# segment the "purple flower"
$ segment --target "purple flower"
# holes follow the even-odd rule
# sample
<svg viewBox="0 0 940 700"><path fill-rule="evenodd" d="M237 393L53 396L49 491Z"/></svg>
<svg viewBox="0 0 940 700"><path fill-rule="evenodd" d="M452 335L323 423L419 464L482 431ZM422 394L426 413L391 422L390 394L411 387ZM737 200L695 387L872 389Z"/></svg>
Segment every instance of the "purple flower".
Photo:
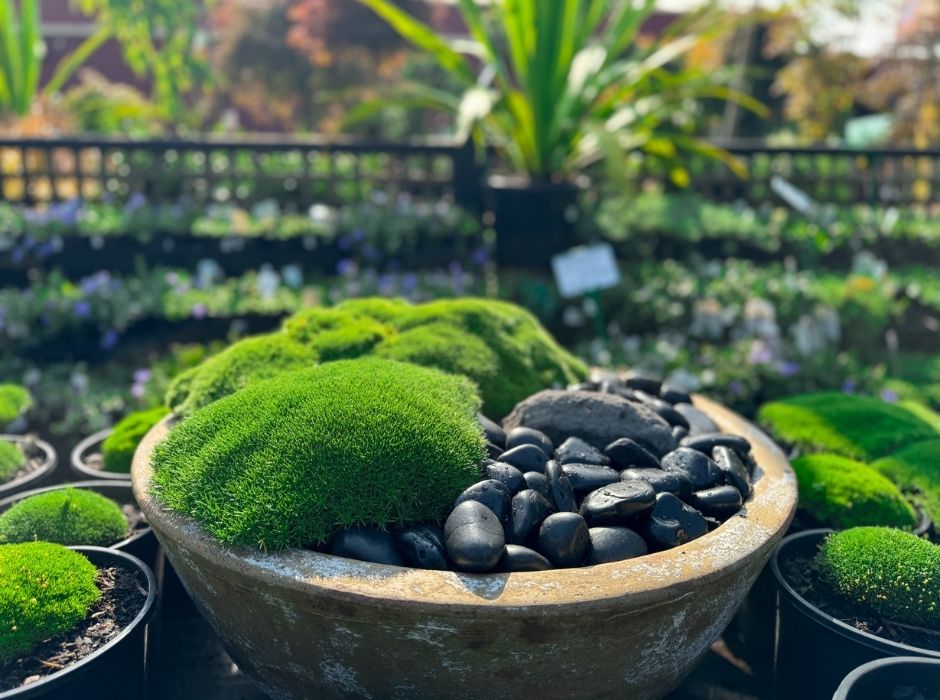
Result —
<svg viewBox="0 0 940 700"><path fill-rule="evenodd" d="M356 265L354 261L348 258L342 258L337 264L336 269L339 276L348 276L355 273L356 269Z"/></svg>
<svg viewBox="0 0 940 700"><path fill-rule="evenodd" d="M90 315L91 309L90 303L86 300L78 300L73 307L73 312L77 318L86 318Z"/></svg>
<svg viewBox="0 0 940 700"><path fill-rule="evenodd" d="M402 280L402 288L405 293L409 294L415 290L418 284L418 278L416 274L410 272L403 275Z"/></svg>
<svg viewBox="0 0 940 700"><path fill-rule="evenodd" d="M100 343L101 348L107 351L114 349L118 343L119 339L118 333L114 330L110 328L102 337Z"/></svg>
<svg viewBox="0 0 940 700"><path fill-rule="evenodd" d="M784 361L778 366L778 370L781 376L787 378L792 377L799 373L801 369L801 363L790 361Z"/></svg>
<svg viewBox="0 0 940 700"><path fill-rule="evenodd" d="M844 393L851 394L855 393L857 387L857 383L853 380L849 378L844 381L842 385L842 392Z"/></svg>
<svg viewBox="0 0 940 700"><path fill-rule="evenodd" d="M208 312L207 306L204 303L200 302L194 305L191 310L191 316L196 319L200 320L206 317Z"/></svg>
<svg viewBox="0 0 940 700"><path fill-rule="evenodd" d="M146 384L151 378L152 374L151 370L147 368L136 369L133 375L133 379L135 383L140 384Z"/></svg>
<svg viewBox="0 0 940 700"><path fill-rule="evenodd" d="M774 360L774 353L770 347L761 341L755 341L752 345L747 360L750 365L763 365L768 364Z"/></svg>
<svg viewBox="0 0 940 700"><path fill-rule="evenodd" d="M743 383L739 380L732 380L728 385L728 389L732 395L737 396L742 396L744 392L745 388Z"/></svg>
<svg viewBox="0 0 940 700"><path fill-rule="evenodd" d="M471 257L474 264L481 267L486 264L489 260L489 251L484 247L480 247L473 252Z"/></svg>
<svg viewBox="0 0 940 700"><path fill-rule="evenodd" d="M134 397L138 398L142 398L145 394L145 386L142 384L135 384L131 387L131 393Z"/></svg>
<svg viewBox="0 0 940 700"><path fill-rule="evenodd" d="M881 399L887 402L891 403L895 403L899 400L899 396L897 392L889 389L885 389L880 392Z"/></svg>
<svg viewBox="0 0 940 700"><path fill-rule="evenodd" d="M366 236L365 231L361 228L357 228L352 231L350 239L354 243L359 243L365 240Z"/></svg>
<svg viewBox="0 0 940 700"><path fill-rule="evenodd" d="M143 207L146 203L146 197L140 192L134 192L128 200L125 206L125 212L132 213Z"/></svg>

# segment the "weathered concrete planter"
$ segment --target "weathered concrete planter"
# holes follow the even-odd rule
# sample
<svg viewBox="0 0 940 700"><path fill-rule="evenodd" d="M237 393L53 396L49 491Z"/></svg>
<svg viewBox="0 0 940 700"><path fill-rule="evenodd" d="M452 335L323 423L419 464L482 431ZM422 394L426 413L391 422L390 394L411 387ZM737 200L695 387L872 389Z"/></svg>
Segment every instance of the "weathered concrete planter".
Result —
<svg viewBox="0 0 940 700"><path fill-rule="evenodd" d="M140 444L131 473L137 500L201 613L212 623L237 663L273 698L338 697L528 697L534 692L543 698L657 698L678 684L726 625L786 529L796 506L796 481L782 452L752 425L718 404L697 398L696 403L724 429L750 439L759 468L755 492L742 517L733 517L716 531L677 549L619 563L534 573L472 575L378 565L302 550L267 555L250 549L221 546L192 520L164 509L150 493L152 448L168 433L168 420L157 425Z"/></svg>

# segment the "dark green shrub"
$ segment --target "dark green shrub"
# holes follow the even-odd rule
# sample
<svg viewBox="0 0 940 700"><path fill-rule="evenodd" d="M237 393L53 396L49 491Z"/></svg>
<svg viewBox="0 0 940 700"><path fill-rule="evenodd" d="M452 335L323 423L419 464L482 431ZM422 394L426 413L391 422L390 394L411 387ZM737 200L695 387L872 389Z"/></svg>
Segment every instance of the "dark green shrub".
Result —
<svg viewBox="0 0 940 700"><path fill-rule="evenodd" d="M819 560L823 575L840 593L873 613L902 623L929 626L940 626L940 547L909 533L882 527L860 527L836 533L827 538L821 550Z"/></svg>
<svg viewBox="0 0 940 700"><path fill-rule="evenodd" d="M819 393L793 397L765 404L758 412L758 420L783 441L810 450L822 450L858 459L869 460L881 457L905 445L937 436L937 430L924 418L901 407L875 398L835 393Z"/></svg>
<svg viewBox="0 0 940 700"><path fill-rule="evenodd" d="M282 334L275 333L245 339L234 344L222 352L211 357L194 369L178 376L167 391L167 403L177 414L186 416L196 410L253 382L264 380L284 371L306 368L315 365L319 358L313 350L289 339Z"/></svg>
<svg viewBox="0 0 940 700"><path fill-rule="evenodd" d="M134 453L139 443L149 430L169 413L169 409L162 406L143 411L139 411L129 414L115 425L113 432L102 442L103 467L105 471L120 473L129 473Z"/></svg>
<svg viewBox="0 0 940 700"><path fill-rule="evenodd" d="M2 440L0 440L0 484L8 480L26 464L27 458L18 443Z"/></svg>
<svg viewBox="0 0 940 700"><path fill-rule="evenodd" d="M100 597L100 591L96 585L97 569L82 555L59 545L43 542L0 545L0 649L0 666L27 654L41 641L67 632L86 617L89 609Z"/></svg>
<svg viewBox="0 0 940 700"><path fill-rule="evenodd" d="M221 541L274 550L324 541L336 529L357 524L384 526L442 518L460 492L480 477L479 465L485 454L482 432L474 417L480 402L470 381L419 366L374 358L327 363L308 370L283 373L269 381L259 382L199 410L172 430L167 439L156 448L153 459L155 492L167 506L194 518Z"/></svg>
<svg viewBox="0 0 940 700"><path fill-rule="evenodd" d="M840 529L865 525L883 525L910 529L916 525L916 513L893 482L870 467L851 459L829 454L815 454L801 457L795 460L792 465L797 477L799 488L799 505L826 526Z"/></svg>
<svg viewBox="0 0 940 700"><path fill-rule="evenodd" d="M127 520L117 503L93 491L73 488L62 488L34 495L16 503L0 515L0 543L15 543L39 540L70 546L78 545L109 546L125 538L129 529Z"/></svg>
<svg viewBox="0 0 940 700"><path fill-rule="evenodd" d="M0 384L0 427L15 420L32 406L32 398L30 394L24 387L14 384Z"/></svg>
<svg viewBox="0 0 940 700"><path fill-rule="evenodd" d="M940 437L932 440L927 440L910 445L874 462L871 466L897 484L917 492L920 505L935 523L940 523Z"/></svg>

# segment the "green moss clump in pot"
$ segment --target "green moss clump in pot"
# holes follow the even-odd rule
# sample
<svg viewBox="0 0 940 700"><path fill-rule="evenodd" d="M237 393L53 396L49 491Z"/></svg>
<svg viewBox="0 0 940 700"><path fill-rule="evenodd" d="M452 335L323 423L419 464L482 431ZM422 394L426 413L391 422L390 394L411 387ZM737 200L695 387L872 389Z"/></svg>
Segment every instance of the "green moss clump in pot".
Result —
<svg viewBox="0 0 940 700"><path fill-rule="evenodd" d="M940 547L909 533L885 527L860 527L836 533L827 538L820 552L819 562L823 575L841 594L873 613L901 623L931 627L940 625Z"/></svg>
<svg viewBox="0 0 940 700"><path fill-rule="evenodd" d="M26 654L44 640L69 631L85 618L91 606L97 601L101 594L96 584L97 570L83 555L59 545L43 542L0 545L0 667Z"/></svg>
<svg viewBox="0 0 940 700"><path fill-rule="evenodd" d="M881 457L910 443L937 437L937 431L929 421L904 408L875 398L835 393L817 393L798 396L765 404L758 413L758 421L768 427L778 439L811 451L825 451L867 461Z"/></svg>
<svg viewBox="0 0 940 700"><path fill-rule="evenodd" d="M32 405L32 398L28 390L19 385L6 383L8 384L0 384L0 426L13 422L29 409Z"/></svg>
<svg viewBox="0 0 940 700"><path fill-rule="evenodd" d="M940 437L932 440L927 440L910 445L872 463L872 467L896 483L917 493L918 505L926 511L934 523L940 523Z"/></svg>
<svg viewBox="0 0 940 700"><path fill-rule="evenodd" d="M113 431L102 443L103 471L119 473L129 473L134 453L139 443L149 430L169 413L169 409L162 406L143 411L134 412L128 415L116 424Z"/></svg>
<svg viewBox="0 0 940 700"><path fill-rule="evenodd" d="M911 529L918 523L915 511L892 481L864 464L848 458L830 454L815 454L801 457L793 461L792 465L797 477L799 488L799 505L823 524L839 529L865 525L881 525Z"/></svg>
<svg viewBox="0 0 940 700"><path fill-rule="evenodd" d="M0 483L7 481L26 464L27 458L21 447L17 443L4 440L0 440Z"/></svg>
<svg viewBox="0 0 940 700"><path fill-rule="evenodd" d="M155 495L173 510L191 516L221 541L273 550L321 542L338 529L358 524L384 526L438 519L451 507L457 494L480 478L479 466L485 455L484 438L474 416L480 401L469 380L414 365L375 358L327 363L308 370L284 373L268 381L256 383L199 410L172 429L167 439L155 448L153 459Z"/></svg>
<svg viewBox="0 0 940 700"><path fill-rule="evenodd" d="M0 515L0 543L16 543L40 540L71 546L81 545L100 546L109 546L125 538L129 530L128 522L121 508L116 502L90 490L69 488L63 488L36 494L14 504Z"/></svg>

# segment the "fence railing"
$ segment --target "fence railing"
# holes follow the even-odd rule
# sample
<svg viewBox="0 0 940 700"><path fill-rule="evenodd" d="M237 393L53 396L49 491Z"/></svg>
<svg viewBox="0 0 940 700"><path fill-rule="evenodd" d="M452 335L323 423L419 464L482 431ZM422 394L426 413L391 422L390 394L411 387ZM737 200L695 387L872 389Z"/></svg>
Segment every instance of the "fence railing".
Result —
<svg viewBox="0 0 940 700"><path fill-rule="evenodd" d="M190 140L141 140L89 138L44 139L0 139L0 200L36 203L81 197L93 199L108 196L123 199L138 191L153 201L235 202L244 204L272 198L282 203L343 205L372 196L393 197L403 194L424 199L446 199L477 211L483 208L483 185L487 172L485 161L477 157L471 145L445 140L426 140L404 143L374 143L329 139L256 136L233 139L206 137ZM890 204L940 202L940 150L773 147L752 143L732 142L720 144L746 165L750 176L743 181L718 161L701 158L688 159L693 190L718 201L746 200L756 203L777 199L770 182L778 176L820 202ZM639 168L636 177L659 178L663 175Z"/></svg>

